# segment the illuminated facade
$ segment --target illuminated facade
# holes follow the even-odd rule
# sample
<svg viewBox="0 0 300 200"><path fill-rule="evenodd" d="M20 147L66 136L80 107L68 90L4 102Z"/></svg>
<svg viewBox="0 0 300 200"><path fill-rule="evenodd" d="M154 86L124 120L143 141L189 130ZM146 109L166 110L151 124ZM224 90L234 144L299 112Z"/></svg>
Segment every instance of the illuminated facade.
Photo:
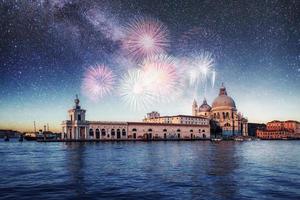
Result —
<svg viewBox="0 0 300 200"><path fill-rule="evenodd" d="M237 110L234 100L227 94L226 88L222 85L220 89L218 97L217 96L210 107L207 102L205 98L203 102L199 107L195 99L192 105L192 116L200 116L209 118L213 122L219 127L221 128L223 136L234 136L239 135L248 136L248 120L241 115Z"/></svg>
<svg viewBox="0 0 300 200"><path fill-rule="evenodd" d="M160 139L205 139L210 138L210 128L209 119L204 117L180 115L175 116L161 117L158 112L153 112L147 115L149 116L142 122L124 122L102 121L87 121L85 118L86 110L80 108L78 96L76 96L74 107L68 111L69 119L62 122L62 139L87 140L124 140L128 139L132 140L147 139L145 140Z"/></svg>

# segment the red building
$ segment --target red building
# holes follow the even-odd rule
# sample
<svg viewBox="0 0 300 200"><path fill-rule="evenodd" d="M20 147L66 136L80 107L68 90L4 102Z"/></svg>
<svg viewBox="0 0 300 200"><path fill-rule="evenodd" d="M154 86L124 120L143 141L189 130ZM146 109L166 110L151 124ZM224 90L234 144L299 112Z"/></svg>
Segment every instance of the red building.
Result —
<svg viewBox="0 0 300 200"><path fill-rule="evenodd" d="M285 121L281 121L276 120L269 122L268 121L266 128L267 129L263 129L257 130L256 134L258 138L265 139L300 139L300 122L292 120Z"/></svg>

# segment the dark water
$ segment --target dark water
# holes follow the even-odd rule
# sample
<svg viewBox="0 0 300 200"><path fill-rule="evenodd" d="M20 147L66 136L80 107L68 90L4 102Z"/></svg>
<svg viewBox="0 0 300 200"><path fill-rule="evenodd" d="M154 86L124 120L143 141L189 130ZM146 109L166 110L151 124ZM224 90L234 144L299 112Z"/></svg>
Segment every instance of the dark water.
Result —
<svg viewBox="0 0 300 200"><path fill-rule="evenodd" d="M198 141L192 142L152 142L146 143L142 142L88 143L66 143L6 142L0 141L0 167L1 171L0 180L0 199L7 199L138 199L300 199L300 141L264 141L242 142L223 142L219 144L213 144L209 142Z"/></svg>

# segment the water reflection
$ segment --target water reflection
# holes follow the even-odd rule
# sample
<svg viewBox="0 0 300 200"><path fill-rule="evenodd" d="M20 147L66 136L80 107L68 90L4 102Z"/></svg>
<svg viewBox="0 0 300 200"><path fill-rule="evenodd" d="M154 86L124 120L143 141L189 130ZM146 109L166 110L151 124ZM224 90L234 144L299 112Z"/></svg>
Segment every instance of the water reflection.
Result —
<svg viewBox="0 0 300 200"><path fill-rule="evenodd" d="M84 169L85 167L85 149L87 144L81 143L65 143L66 150L65 153L66 163L66 167L70 176L67 185L68 189L74 190L74 194L76 198L83 198L86 193L86 188L87 184L84 179L85 175Z"/></svg>
<svg viewBox="0 0 300 200"><path fill-rule="evenodd" d="M299 155L300 149L300 141L272 142L261 141L257 142L222 142L218 144L202 141L184 142L153 142L145 143L139 142L133 143L129 142L83 143L21 143L16 142L0 143L0 155L2 159L0 166L2 170L0 185L1 199L22 199L22 197L29 199L119 199L250 199L254 197L261 199L300 199L300 159Z"/></svg>

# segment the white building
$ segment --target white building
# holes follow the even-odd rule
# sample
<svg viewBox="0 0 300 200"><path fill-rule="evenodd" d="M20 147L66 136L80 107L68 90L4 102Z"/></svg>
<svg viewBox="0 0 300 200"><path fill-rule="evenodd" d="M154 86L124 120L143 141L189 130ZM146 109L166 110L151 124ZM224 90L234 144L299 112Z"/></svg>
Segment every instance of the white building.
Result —
<svg viewBox="0 0 300 200"><path fill-rule="evenodd" d="M88 140L91 139L101 140L120 139L171 139L201 139L210 138L210 130L209 119L204 117L180 115L175 116L161 117L158 112L150 113L146 119L142 122L124 122L102 121L87 121L85 118L86 110L82 109L79 104L80 102L76 95L75 106L71 109L68 112L69 119L62 122L62 134L63 139Z"/></svg>
<svg viewBox="0 0 300 200"><path fill-rule="evenodd" d="M221 128L223 136L232 136L239 135L248 136L248 120L241 115L237 110L235 102L227 93L226 89L222 83L222 87L220 89L218 97L215 98L211 107L207 102L205 98L203 102L199 108L195 99L192 105L192 116L198 116L207 117L214 123Z"/></svg>

